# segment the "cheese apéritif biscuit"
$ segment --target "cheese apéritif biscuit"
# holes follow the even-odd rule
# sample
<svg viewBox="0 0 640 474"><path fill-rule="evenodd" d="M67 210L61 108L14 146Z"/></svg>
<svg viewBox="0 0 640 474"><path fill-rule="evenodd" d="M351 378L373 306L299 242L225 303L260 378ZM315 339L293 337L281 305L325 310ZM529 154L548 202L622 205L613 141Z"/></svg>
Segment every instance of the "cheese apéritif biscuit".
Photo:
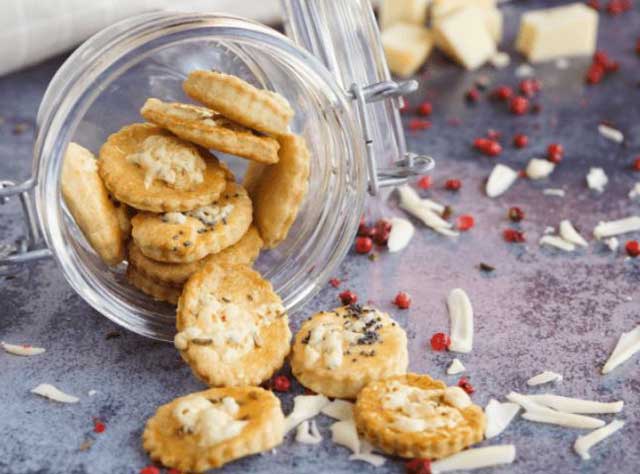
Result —
<svg viewBox="0 0 640 474"><path fill-rule="evenodd" d="M317 313L303 323L295 338L292 350L291 365L293 375L307 388L330 397L355 399L360 390L371 381L406 373L408 362L407 340L405 332L389 315L371 307L363 307L359 305L349 305L330 311Z"/></svg>
<svg viewBox="0 0 640 474"><path fill-rule="evenodd" d="M196 376L211 386L258 385L271 377L273 373L281 367L290 350L290 333L287 314L278 295L273 290L271 284L258 273L245 265L231 265L211 263L193 275L186 284L178 305L177 318L177 333L174 340L175 345Z"/></svg>
<svg viewBox="0 0 640 474"><path fill-rule="evenodd" d="M368 441L386 453L407 458L420 458L437 459L446 457L482 440L486 421L482 408L472 403L466 392L459 387L448 387L442 382L428 376L409 373L371 382L359 393L354 409L354 416L358 432Z"/></svg>
<svg viewBox="0 0 640 474"><path fill-rule="evenodd" d="M125 127L110 136L101 149L98 164L100 176L109 192L118 200L140 210L155 212L187 211L211 203L224 191L228 175L216 158L205 150L174 136L169 132L153 125L145 124L134 124Z"/></svg>
<svg viewBox="0 0 640 474"><path fill-rule="evenodd" d="M265 136L230 120L223 116L207 108L188 104L163 102L154 98L149 98L141 110L141 115L147 120L170 131L179 137L209 149L213 149L263 163L272 164L278 161L278 142L273 138Z"/></svg>
<svg viewBox="0 0 640 474"><path fill-rule="evenodd" d="M184 213L178 212L159 214L141 212L132 219L132 235L136 244L144 255L151 259L163 262L184 263L196 262L210 254L216 253L238 242L247 231L252 222L252 206L250 198L242 186L229 181L226 189L217 201Z"/></svg>
<svg viewBox="0 0 640 474"><path fill-rule="evenodd" d="M143 446L153 461L161 462L164 466L178 469L184 472L199 472L220 467L225 464L242 457L272 449L282 442L285 428L284 418L279 400L273 393L257 387L232 387L228 388L215 388L178 398L158 408L157 412L149 419L143 433Z"/></svg>
<svg viewBox="0 0 640 474"><path fill-rule="evenodd" d="M244 181L251 187L251 197L253 201L255 223L267 248L273 248L286 238L307 193L310 169L310 155L304 139L299 136L291 134L279 138L281 148L279 152L280 160L277 164L256 168L252 171L250 166Z"/></svg>
<svg viewBox="0 0 640 474"><path fill-rule="evenodd" d="M127 268L126 276L128 282L136 288L158 301L166 302L172 305L177 305L181 293L181 289L176 287L157 282L149 278L130 262Z"/></svg>
<svg viewBox="0 0 640 474"><path fill-rule="evenodd" d="M135 266L138 271L152 281L165 285L182 288L190 276L210 262L233 264L242 264L251 265L259 255L263 243L255 226L250 226L246 234L236 243L215 254L211 254L200 260L189 263L169 263L156 261L145 256L133 241L129 243L128 250L128 261Z"/></svg>
<svg viewBox="0 0 640 474"><path fill-rule="evenodd" d="M71 142L68 146L63 162L61 174L61 191L65 202L73 218L88 241L104 262L109 265L116 265L123 260L125 252L124 235L120 225L118 209L112 200L99 175L97 161L94 155L88 150L75 143Z"/></svg>
<svg viewBox="0 0 640 474"><path fill-rule="evenodd" d="M285 98L275 92L257 88L238 77L214 71L197 70L190 73L188 77L183 84L183 89L188 96L230 119L246 127L271 135L280 135L288 133L288 126L294 114L293 110Z"/></svg>

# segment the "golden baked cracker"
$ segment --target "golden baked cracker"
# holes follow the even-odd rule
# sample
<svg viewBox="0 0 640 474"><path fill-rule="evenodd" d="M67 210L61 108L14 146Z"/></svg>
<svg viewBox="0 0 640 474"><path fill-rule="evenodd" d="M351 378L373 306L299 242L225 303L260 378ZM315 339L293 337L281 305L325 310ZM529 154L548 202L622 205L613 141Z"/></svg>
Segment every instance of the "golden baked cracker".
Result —
<svg viewBox="0 0 640 474"><path fill-rule="evenodd" d="M272 376L282 365L289 352L291 335L288 324L288 318L279 296L274 292L269 282L262 278L260 274L245 265L217 264L213 262L194 274L185 285L178 305L177 318L177 332L174 342L184 359L191 367L195 375L211 386L258 385Z"/></svg>
<svg viewBox="0 0 640 474"><path fill-rule="evenodd" d="M131 234L131 219L135 212L134 210L125 204L118 201L112 199L113 204L116 210L116 214L121 232L122 232L122 236L125 241L128 240Z"/></svg>
<svg viewBox="0 0 640 474"><path fill-rule="evenodd" d="M278 161L278 155L279 143L273 138L267 137L230 120L220 114L204 107L180 103L166 103L154 98L149 98L141 110L141 115L147 120L170 131L179 137L204 147L263 163L272 164Z"/></svg>
<svg viewBox="0 0 640 474"><path fill-rule="evenodd" d="M317 313L303 323L295 338L292 350L291 363L292 372L301 384L315 392L323 394L329 397L355 399L360 390L371 381L405 373L408 366L407 340L405 332L389 315L371 307L363 307L359 305L351 305L338 308L333 311Z"/></svg>
<svg viewBox="0 0 640 474"><path fill-rule="evenodd" d="M116 199L137 209L155 212L186 211L205 205L216 199L223 191L226 184L227 174L216 158L205 150L176 137L161 128L147 124L134 124L122 128L119 132L112 134L100 150L99 171L106 187Z"/></svg>
<svg viewBox="0 0 640 474"><path fill-rule="evenodd" d="M267 134L280 135L288 133L288 126L294 114L293 110L285 98L274 92L257 88L238 77L214 71L197 70L190 73L188 77L183 84L183 89L188 96L238 123L247 127Z"/></svg>
<svg viewBox="0 0 640 474"><path fill-rule="evenodd" d="M233 264L242 264L251 265L259 255L263 243L255 226L250 226L248 231L238 242L216 254L211 254L200 260L190 263L173 263L159 262L146 257L140 250L134 242L130 242L128 249L128 259L138 270L148 278L162 284L181 288L191 275L210 262Z"/></svg>
<svg viewBox="0 0 640 474"><path fill-rule="evenodd" d="M250 198L242 186L229 181L224 192L217 201L185 213L176 212L161 214L141 212L132 219L132 235L135 242L145 256L161 262L188 263L197 261L212 253L216 253L238 242L247 231L252 221L252 206Z"/></svg>
<svg viewBox="0 0 640 474"><path fill-rule="evenodd" d="M61 192L67 206L75 221L88 241L104 262L109 265L116 265L123 260L125 251L122 232L119 224L118 213L98 173L97 161L94 155L88 150L75 143L71 142L68 146L63 162L61 174Z"/></svg>
<svg viewBox="0 0 640 474"><path fill-rule="evenodd" d="M247 167L243 179L242 184L248 192L250 196L253 196L258 185L260 181L262 174L267 167L267 165L259 163L254 162L250 162Z"/></svg>
<svg viewBox="0 0 640 474"><path fill-rule="evenodd" d="M135 266L130 263L128 264L126 276L129 283L144 293L159 301L163 301L173 305L177 305L181 292L181 288L177 288L173 286L162 284L150 279Z"/></svg>
<svg viewBox="0 0 640 474"><path fill-rule="evenodd" d="M148 421L143 432L143 446L153 461L157 461L167 467L179 469L183 472L199 472L220 467L229 462L253 454L269 450L282 443L285 429L284 418L279 400L269 391L256 387L230 387L228 388L214 388L178 398L160 407Z"/></svg>
<svg viewBox="0 0 640 474"><path fill-rule="evenodd" d="M442 382L431 378L427 375L420 375L411 373L371 382L359 393L354 409L354 415L358 432L368 441L386 453L407 458L421 458L436 459L446 457L482 440L486 421L482 408L473 404L466 393L460 387L448 387Z"/></svg>
<svg viewBox="0 0 640 474"><path fill-rule="evenodd" d="M256 183L250 182L252 189L251 196L253 200L255 222L267 248L273 248L286 238L307 193L310 168L310 159L309 152L303 138L295 135L288 135L279 138L280 144L280 160L277 164L268 166L263 169ZM255 180L250 175L250 181Z"/></svg>

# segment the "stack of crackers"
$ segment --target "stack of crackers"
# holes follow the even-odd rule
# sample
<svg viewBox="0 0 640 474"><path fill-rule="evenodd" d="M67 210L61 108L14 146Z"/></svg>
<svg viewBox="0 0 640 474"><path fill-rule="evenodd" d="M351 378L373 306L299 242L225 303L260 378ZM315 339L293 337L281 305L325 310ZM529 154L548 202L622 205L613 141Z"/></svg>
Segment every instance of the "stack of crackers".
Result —
<svg viewBox="0 0 640 474"><path fill-rule="evenodd" d="M68 208L87 239L106 264L113 265L128 259L127 278L132 285L156 299L176 304L189 277L209 263L252 265L262 248L273 248L285 239L307 192L309 172L309 153L303 139L289 132L289 125L294 113L287 100L274 92L258 89L239 78L218 72L198 70L191 73L182 85L188 97L204 105L169 102L150 97L139 111L147 122L128 125L109 137L101 149L97 160L89 151L74 143L69 144L62 171L62 193ZM244 185L237 183L233 172L209 150L230 154L249 160Z"/></svg>

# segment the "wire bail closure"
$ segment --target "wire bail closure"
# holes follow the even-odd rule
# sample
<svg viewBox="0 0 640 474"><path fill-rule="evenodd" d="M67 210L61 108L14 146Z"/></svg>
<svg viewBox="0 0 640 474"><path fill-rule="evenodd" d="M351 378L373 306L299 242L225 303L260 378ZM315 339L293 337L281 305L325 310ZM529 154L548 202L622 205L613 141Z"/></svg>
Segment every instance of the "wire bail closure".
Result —
<svg viewBox="0 0 640 474"><path fill-rule="evenodd" d="M367 157L367 166L369 182L368 193L373 196L378 195L380 188L400 185L406 183L410 177L421 175L433 169L436 164L432 157L408 152L400 159L395 161L393 167L378 168L374 150L372 133L366 108L366 104L389 99L396 100L403 96L416 90L418 86L417 81L411 80L402 82L388 81L380 82L361 87L356 83L352 84L349 90L350 97L356 101L358 115L363 133Z"/></svg>
<svg viewBox="0 0 640 474"><path fill-rule="evenodd" d="M50 257L52 255L50 250L46 246L42 246L42 239L31 197L30 192L35 185L35 180L31 178L17 185L12 181L6 180L0 181L0 205L4 205L8 203L11 196L19 195L23 217L26 223L26 235L18 240L15 244L5 243L0 244L0 274L10 274L13 266Z"/></svg>

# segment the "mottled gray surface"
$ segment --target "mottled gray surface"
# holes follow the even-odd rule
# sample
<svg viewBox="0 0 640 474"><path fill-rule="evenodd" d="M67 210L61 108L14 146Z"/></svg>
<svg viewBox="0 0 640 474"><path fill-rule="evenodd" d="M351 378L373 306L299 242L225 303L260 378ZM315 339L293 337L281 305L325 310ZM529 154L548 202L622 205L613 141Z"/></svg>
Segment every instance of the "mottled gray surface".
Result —
<svg viewBox="0 0 640 474"><path fill-rule="evenodd" d="M628 423L620 433L593 450L593 461L582 463L571 449L578 431L517 420L494 443L515 443L518 451L516 464L487 472L538 473L637 473L640 465L640 389L638 356L604 378L599 371L622 331L630 330L638 321L638 263L610 253L598 242L572 255L538 247L536 242L546 226L555 226L562 218L570 218L588 237L598 220L621 217L639 210L626 196L638 177L628 167L633 156L640 153L639 58L632 55L640 16L637 11L619 19L603 16L600 43L621 62L621 72L598 87L588 88L580 81L587 61L572 61L569 70L557 70L553 64L536 69L546 85L540 101L544 111L536 116L513 118L501 106L485 102L469 108L461 97L477 76L486 75L495 83L517 84L512 69L465 74L439 57L432 61L421 91L409 99L416 105L427 95L434 101L433 129L409 135L411 149L439 157L432 197L477 218L477 227L454 242L420 227L409 248L397 256L382 254L376 263L359 256L349 256L337 276L364 301L370 299L395 315L410 335L411 368L454 383L458 377L443 374L454 355L431 352L427 344L432 332L449 330L445 298L451 287L466 288L477 312L474 351L461 357L477 390L473 400L483 405L492 397L501 398L510 390L527 391L525 380L546 368L563 373L565 381L549 389L561 394L606 400L623 399L627 403L622 416ZM139 442L143 424L157 406L177 396L202 388L171 346L147 340L118 329L75 295L51 261L34 266L1 283L0 340L44 345L48 353L31 359L0 354L0 473L134 473L149 462ZM57 59L32 69L0 79L0 113L6 120L0 127L0 177L27 178L36 109L47 82L62 60ZM223 472L268 473L403 472L401 462L390 461L380 469L347 460L347 450L333 445L327 438L320 446L298 445L288 438L276 453L249 458L228 466ZM498 160L521 169L531 156L543 154L547 144L559 140L567 150L565 159L547 183L520 182L498 200L484 198L481 187L495 160L471 152L469 143L489 127L503 131L507 150ZM528 215L522 226L528 237L527 245L508 245L500 239L508 206L520 205ZM49 382L82 398L78 405L59 405L29 394L29 390L41 382ZM589 166L604 166L612 181L603 195L592 194L583 181ZM607 141L595 132L598 121L613 120L628 138L624 147ZM338 291L327 286L309 306L308 313L336 305ZM1 232L14 235L18 212L14 204L2 208ZM389 302L398 290L408 291L415 301L409 311L396 311ZM515 131L527 132L533 145L518 152L509 145ZM463 179L463 189L455 195L442 190L443 181L450 177ZM515 34L517 6L508 7L507 45ZM542 196L542 187L564 187L567 198ZM482 260L498 267L490 277L479 272L475 266ZM108 425L104 434L92 434L94 416ZM15 124L29 124L27 133L13 134ZM320 418L321 432L328 438L329 419ZM88 451L79 452L80 445L88 439L96 441ZM286 413L291 409L291 396L282 397ZM447 124L451 117L463 121L459 128ZM107 340L105 336L116 329L122 336ZM542 5L530 0L524 6ZM295 327L303 315L295 315Z"/></svg>

